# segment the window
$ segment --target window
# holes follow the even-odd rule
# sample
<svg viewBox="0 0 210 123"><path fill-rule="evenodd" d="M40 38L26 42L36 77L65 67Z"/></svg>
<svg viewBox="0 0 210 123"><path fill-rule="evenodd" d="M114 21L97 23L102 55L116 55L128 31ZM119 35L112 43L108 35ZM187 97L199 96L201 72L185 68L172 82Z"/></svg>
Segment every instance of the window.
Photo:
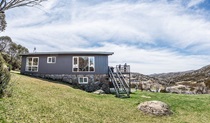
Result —
<svg viewBox="0 0 210 123"><path fill-rule="evenodd" d="M26 71L37 72L38 72L39 58L37 57L27 57L26 62Z"/></svg>
<svg viewBox="0 0 210 123"><path fill-rule="evenodd" d="M88 77L80 77L78 78L79 84L84 84L88 83Z"/></svg>
<svg viewBox="0 0 210 123"><path fill-rule="evenodd" d="M73 72L94 72L95 70L95 64L94 57L84 56L76 56L78 57L73 57Z"/></svg>
<svg viewBox="0 0 210 123"><path fill-rule="evenodd" d="M56 57L47 57L47 63L56 63Z"/></svg>

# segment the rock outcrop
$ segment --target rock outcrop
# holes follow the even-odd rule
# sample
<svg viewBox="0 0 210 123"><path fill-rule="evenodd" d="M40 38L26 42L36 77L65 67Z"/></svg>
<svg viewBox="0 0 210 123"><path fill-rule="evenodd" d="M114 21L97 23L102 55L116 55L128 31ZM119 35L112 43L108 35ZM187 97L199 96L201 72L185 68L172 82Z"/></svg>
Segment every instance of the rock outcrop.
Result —
<svg viewBox="0 0 210 123"><path fill-rule="evenodd" d="M199 83L195 82L190 82L192 81L187 82L183 81L185 82L179 82L175 84L177 85L166 87L166 92L170 93L185 94L207 94L208 92L208 90L204 82Z"/></svg>
<svg viewBox="0 0 210 123"><path fill-rule="evenodd" d="M140 90L144 90L154 92L163 92L183 94L210 94L210 65L205 66L197 70L193 70L182 72L160 73L162 74L145 75L136 73L132 73L131 76L132 80L131 83L135 83L137 85L136 83L138 82L139 84L138 86Z"/></svg>

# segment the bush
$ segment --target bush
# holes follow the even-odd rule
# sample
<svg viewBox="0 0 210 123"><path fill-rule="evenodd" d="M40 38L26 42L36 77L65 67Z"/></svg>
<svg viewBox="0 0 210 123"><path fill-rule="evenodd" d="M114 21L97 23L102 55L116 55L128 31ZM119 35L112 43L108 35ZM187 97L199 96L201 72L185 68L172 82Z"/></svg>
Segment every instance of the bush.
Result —
<svg viewBox="0 0 210 123"><path fill-rule="evenodd" d="M11 66L13 65L7 64L8 70L11 71L13 67Z"/></svg>
<svg viewBox="0 0 210 123"><path fill-rule="evenodd" d="M205 84L208 89L210 89L210 79L209 79L205 81Z"/></svg>
<svg viewBox="0 0 210 123"><path fill-rule="evenodd" d="M8 68L1 54L0 55L0 96L1 98L7 94L5 93L9 92L6 90L10 80L10 71L9 73Z"/></svg>

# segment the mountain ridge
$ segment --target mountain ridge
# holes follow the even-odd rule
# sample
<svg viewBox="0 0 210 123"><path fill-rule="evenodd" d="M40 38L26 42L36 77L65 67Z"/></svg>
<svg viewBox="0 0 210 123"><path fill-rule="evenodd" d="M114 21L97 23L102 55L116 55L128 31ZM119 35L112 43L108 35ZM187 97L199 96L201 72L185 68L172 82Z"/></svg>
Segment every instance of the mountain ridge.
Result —
<svg viewBox="0 0 210 123"><path fill-rule="evenodd" d="M180 72L174 72L164 73L156 74L146 75L139 73L131 73L133 78L137 79L139 81L149 81L149 80L154 82L154 81L161 84L166 85L172 85L178 82L185 81L190 81L199 83L202 82L210 81L210 65L206 65L206 66L200 68L196 70L191 70Z"/></svg>

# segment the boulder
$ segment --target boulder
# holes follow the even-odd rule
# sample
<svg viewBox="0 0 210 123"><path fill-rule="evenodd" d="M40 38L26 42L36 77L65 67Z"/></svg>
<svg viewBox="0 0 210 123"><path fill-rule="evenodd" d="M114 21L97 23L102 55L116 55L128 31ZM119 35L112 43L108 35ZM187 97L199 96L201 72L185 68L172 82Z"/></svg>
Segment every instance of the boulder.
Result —
<svg viewBox="0 0 210 123"><path fill-rule="evenodd" d="M183 85L175 85L177 86L166 87L166 92L171 93L181 94L182 93L190 91L189 90L189 88L187 86Z"/></svg>
<svg viewBox="0 0 210 123"><path fill-rule="evenodd" d="M171 111L169 106L165 103L160 101L147 101L145 102L144 102L138 105L138 109L147 114L149 114L157 116L161 116L168 115L172 114L172 111Z"/></svg>
<svg viewBox="0 0 210 123"><path fill-rule="evenodd" d="M142 81L141 84L141 90L151 91L150 90L150 89L152 85L153 84L149 81Z"/></svg>
<svg viewBox="0 0 210 123"><path fill-rule="evenodd" d="M152 92L161 92L161 90L165 90L164 89L163 85L160 84L156 82L150 81L142 81L141 84L141 90L144 90Z"/></svg>

